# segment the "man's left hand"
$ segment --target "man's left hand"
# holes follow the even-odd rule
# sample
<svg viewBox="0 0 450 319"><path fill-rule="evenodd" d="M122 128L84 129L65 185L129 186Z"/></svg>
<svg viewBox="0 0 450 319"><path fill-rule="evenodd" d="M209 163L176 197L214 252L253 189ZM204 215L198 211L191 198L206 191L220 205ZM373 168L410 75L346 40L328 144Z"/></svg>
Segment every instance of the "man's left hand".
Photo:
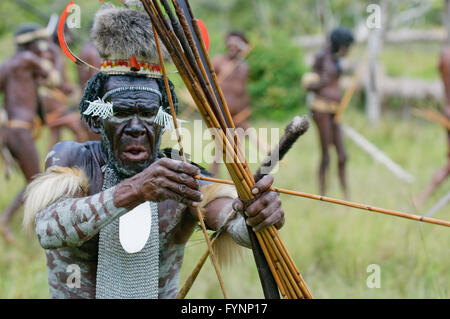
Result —
<svg viewBox="0 0 450 319"><path fill-rule="evenodd" d="M283 226L285 221L283 208L282 208L278 193L269 190L273 183L274 179L271 175L267 175L257 182L251 192L255 195L255 200L246 208L244 213L247 217L247 224L252 227L255 232L261 231L273 225L278 229L279 229ZM244 203L241 199L236 199L233 204L233 208L237 211L242 211L245 207Z"/></svg>

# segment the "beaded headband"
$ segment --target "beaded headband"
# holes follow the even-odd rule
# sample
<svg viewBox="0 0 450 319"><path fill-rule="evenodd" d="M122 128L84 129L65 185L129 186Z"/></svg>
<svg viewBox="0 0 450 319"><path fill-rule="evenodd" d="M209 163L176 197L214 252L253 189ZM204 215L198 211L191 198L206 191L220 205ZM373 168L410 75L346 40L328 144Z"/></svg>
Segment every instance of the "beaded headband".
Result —
<svg viewBox="0 0 450 319"><path fill-rule="evenodd" d="M49 37L50 36L47 30L48 29L43 28L30 32L29 32L16 36L15 39L16 44L25 44L33 41L39 39L45 39Z"/></svg>
<svg viewBox="0 0 450 319"><path fill-rule="evenodd" d="M144 76L152 78L162 78L161 67L159 64L150 63L146 62L138 61L135 56L131 56L130 60L107 60L102 62L100 66L100 72L111 75L125 75Z"/></svg>

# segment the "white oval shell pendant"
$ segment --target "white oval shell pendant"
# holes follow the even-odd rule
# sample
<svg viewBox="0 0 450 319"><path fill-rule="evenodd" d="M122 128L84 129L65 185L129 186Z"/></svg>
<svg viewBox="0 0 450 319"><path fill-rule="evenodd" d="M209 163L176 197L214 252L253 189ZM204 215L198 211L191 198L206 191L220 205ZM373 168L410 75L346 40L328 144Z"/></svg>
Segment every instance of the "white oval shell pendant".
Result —
<svg viewBox="0 0 450 319"><path fill-rule="evenodd" d="M124 250L130 254L139 252L143 249L150 235L151 227L151 207L149 202L145 202L143 203L119 218L119 236L120 242Z"/></svg>

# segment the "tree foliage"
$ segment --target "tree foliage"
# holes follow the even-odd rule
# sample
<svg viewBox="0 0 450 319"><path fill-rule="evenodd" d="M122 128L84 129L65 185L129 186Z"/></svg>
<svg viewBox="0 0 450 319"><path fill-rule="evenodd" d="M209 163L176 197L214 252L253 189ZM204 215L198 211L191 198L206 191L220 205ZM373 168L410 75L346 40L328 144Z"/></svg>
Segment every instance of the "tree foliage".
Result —
<svg viewBox="0 0 450 319"><path fill-rule="evenodd" d="M251 97L251 103L253 107L253 114L256 116L265 116L269 115L273 119L281 119L294 110L302 107L304 99L304 92L300 87L301 78L306 68L303 63L303 57L302 52L299 48L292 45L290 40L287 36L282 36L278 35L272 37L271 41L259 41L254 44L254 48L248 59L250 69L249 90Z"/></svg>

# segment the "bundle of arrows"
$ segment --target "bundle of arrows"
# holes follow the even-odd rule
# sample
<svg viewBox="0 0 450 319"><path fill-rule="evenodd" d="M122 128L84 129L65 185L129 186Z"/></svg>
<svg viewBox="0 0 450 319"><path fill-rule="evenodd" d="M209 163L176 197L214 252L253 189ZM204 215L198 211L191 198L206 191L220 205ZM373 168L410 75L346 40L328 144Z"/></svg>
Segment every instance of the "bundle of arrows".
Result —
<svg viewBox="0 0 450 319"><path fill-rule="evenodd" d="M216 141L223 151L224 162L231 178L229 181L200 176L196 177L211 182L230 184L235 186L239 196L243 201L250 202L256 197L252 191L257 180L262 176L259 170L254 177L250 170L238 137L234 133L235 126L209 57L204 38L207 34L201 21L195 19L188 0L167 0L140 0L151 19L159 54L174 124L182 157L185 161L181 136L178 129L178 124L159 42L163 43L208 127L213 130ZM249 233L256 263L266 299L281 297L290 299L313 298L293 260L282 241L276 228L272 226L262 231L254 233L249 227ZM379 213L450 227L450 222L346 201L322 196L272 187L272 191L360 209L375 213ZM177 297L183 298L186 294L204 262L209 256L214 266L225 298L227 297L217 265L212 247L215 237L209 238L200 211L198 210L199 219L209 250L203 255L196 268ZM296 138L285 144L292 145L293 141L306 131L307 124L295 134ZM284 156L288 147L282 151L280 146L280 156ZM286 142L280 140L280 145ZM269 156L269 162L274 159ZM221 235L219 230L215 235Z"/></svg>
<svg viewBox="0 0 450 319"><path fill-rule="evenodd" d="M238 139L234 134L230 133L235 127L230 113L212 66L198 21L194 17L188 1L181 1L173 0L171 5L165 0L159 1L141 0L147 13L149 14L155 33L164 45L204 119L208 127L215 131L215 135L220 137L219 141L223 148L224 162L237 190L239 196L242 200L250 202L255 196L252 192L255 182ZM267 276L267 273L263 274L266 265L258 265L258 263L266 262L272 278L283 298L312 298L311 294L307 286L282 241L275 226L271 226L263 231L256 233L251 232L253 248L255 255L261 250L266 260L256 259L260 276ZM267 298L277 298L275 294L267 288L264 292ZM180 146L180 152L183 153L180 134L177 133ZM213 253L210 248L210 256L215 265ZM176 113L172 112L173 118ZM209 246L211 241L207 240Z"/></svg>

